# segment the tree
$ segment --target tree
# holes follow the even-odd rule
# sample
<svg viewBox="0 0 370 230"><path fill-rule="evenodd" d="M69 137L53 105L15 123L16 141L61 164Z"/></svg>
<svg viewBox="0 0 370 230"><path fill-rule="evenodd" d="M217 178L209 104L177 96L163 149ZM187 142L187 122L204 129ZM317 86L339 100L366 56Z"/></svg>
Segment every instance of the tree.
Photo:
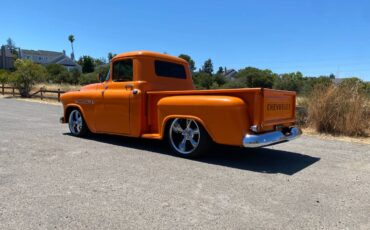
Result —
<svg viewBox="0 0 370 230"><path fill-rule="evenodd" d="M223 67L220 66L217 72L217 74L221 74L225 72L224 71Z"/></svg>
<svg viewBox="0 0 370 230"><path fill-rule="evenodd" d="M301 92L303 85L303 76L301 72L297 72L293 73L289 73L283 74L276 78L273 87L276 89L287 90L292 91Z"/></svg>
<svg viewBox="0 0 370 230"><path fill-rule="evenodd" d="M213 64L211 59L207 59L209 60L206 60L202 68L202 72L209 73L207 74L212 75L213 71Z"/></svg>
<svg viewBox="0 0 370 230"><path fill-rule="evenodd" d="M78 60L78 64L82 66L82 72L85 73L89 73L94 72L94 58L90 57L92 56L85 55L79 58L81 59Z"/></svg>
<svg viewBox="0 0 370 230"><path fill-rule="evenodd" d="M74 51L73 42L75 41L74 34L73 36L72 34L68 36L68 40L70 41L72 50L72 55L71 56L74 61Z"/></svg>
<svg viewBox="0 0 370 230"><path fill-rule="evenodd" d="M7 41L7 46L10 51L15 57L16 60L18 57L18 53L15 42L10 38L8 38Z"/></svg>
<svg viewBox="0 0 370 230"><path fill-rule="evenodd" d="M112 58L116 56L118 54L114 54L111 52L109 52L107 56L108 56L108 61L109 63L112 59Z"/></svg>
<svg viewBox="0 0 370 230"><path fill-rule="evenodd" d="M8 38L7 41L7 46L10 48L8 49L12 49L10 50L17 48L15 46L15 42L10 38Z"/></svg>
<svg viewBox="0 0 370 230"><path fill-rule="evenodd" d="M94 66L98 66L102 65L107 64L106 59L103 57L99 58L94 59Z"/></svg>
<svg viewBox="0 0 370 230"><path fill-rule="evenodd" d="M228 79L221 73L219 73L214 76L214 80L217 84L220 87L224 87L222 86L228 82Z"/></svg>
<svg viewBox="0 0 370 230"><path fill-rule="evenodd" d="M70 70L70 78L69 83L73 84L77 84L78 83L81 76L81 73L79 69L75 68L74 68Z"/></svg>
<svg viewBox="0 0 370 230"><path fill-rule="evenodd" d="M274 81L277 76L277 75L270 70L266 69L267 70L263 70L256 68L252 67L248 67L243 69L242 69L235 75L236 81L237 81L246 87L255 87L272 88Z"/></svg>
<svg viewBox="0 0 370 230"><path fill-rule="evenodd" d="M194 73L193 77L194 85L195 85L197 89L210 89L212 87L214 80L214 79L210 74L203 72L196 72L198 73Z"/></svg>
<svg viewBox="0 0 370 230"><path fill-rule="evenodd" d="M18 88L19 92L20 93L22 97L29 97L29 94L34 84L41 82L44 78L46 74L46 72L45 68L41 65L36 64L29 60L25 60L17 59L14 64L16 70L11 76L11 81L16 88Z"/></svg>
<svg viewBox="0 0 370 230"><path fill-rule="evenodd" d="M180 58L181 58L187 61L189 64L191 72L194 72L196 69L194 60L188 55L184 54L180 54L179 57Z"/></svg>

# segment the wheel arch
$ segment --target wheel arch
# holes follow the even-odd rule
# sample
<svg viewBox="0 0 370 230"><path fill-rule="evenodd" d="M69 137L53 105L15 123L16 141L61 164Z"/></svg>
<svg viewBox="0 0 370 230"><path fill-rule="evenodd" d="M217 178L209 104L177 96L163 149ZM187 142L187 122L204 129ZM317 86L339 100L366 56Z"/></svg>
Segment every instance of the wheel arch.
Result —
<svg viewBox="0 0 370 230"><path fill-rule="evenodd" d="M161 138L164 139L166 138L168 134L167 131L172 121L177 118L186 119L192 119L198 122L205 130L212 140L213 142L214 140L214 139L209 131L206 126L204 121L200 118L196 116L192 115L169 115L163 119L163 123L161 127L162 127L161 132Z"/></svg>
<svg viewBox="0 0 370 230"><path fill-rule="evenodd" d="M67 105L65 109L65 113L64 115L66 123L69 123L69 119L70 113L71 113L73 109L77 109L81 112L85 119L85 117L83 111L83 109L81 108L82 107L76 104L70 104L68 105Z"/></svg>
<svg viewBox="0 0 370 230"><path fill-rule="evenodd" d="M70 114L74 109L78 109L80 111L83 118L88 128L88 130L91 130L91 128L88 122L87 122L85 114L83 109L80 105L76 104L70 104L66 106L65 111L64 118L65 116L65 122L68 123L69 123L69 118Z"/></svg>

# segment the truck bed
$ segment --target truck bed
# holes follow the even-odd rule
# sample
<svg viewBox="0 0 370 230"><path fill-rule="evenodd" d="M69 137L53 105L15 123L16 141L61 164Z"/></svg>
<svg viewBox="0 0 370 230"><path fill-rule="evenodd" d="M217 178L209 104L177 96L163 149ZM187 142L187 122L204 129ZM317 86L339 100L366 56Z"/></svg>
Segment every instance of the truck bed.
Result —
<svg viewBox="0 0 370 230"><path fill-rule="evenodd" d="M147 100L151 102L147 104L154 107L157 101L164 97L183 95L219 95L232 96L240 98L244 101L247 107L249 123L258 126L258 132L271 131L278 125L287 126L292 125L295 121L295 112L296 92L277 90L262 88L242 88L240 89L229 89L207 90L195 90L173 91L151 91L147 92ZM155 118L156 114L148 114L148 117ZM156 111L156 108L148 108L148 111Z"/></svg>

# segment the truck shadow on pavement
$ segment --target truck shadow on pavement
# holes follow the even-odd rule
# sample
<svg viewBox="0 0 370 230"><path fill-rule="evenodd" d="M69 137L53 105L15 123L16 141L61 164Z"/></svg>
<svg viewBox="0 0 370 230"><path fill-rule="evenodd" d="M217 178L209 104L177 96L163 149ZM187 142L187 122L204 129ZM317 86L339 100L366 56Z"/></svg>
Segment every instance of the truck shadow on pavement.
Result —
<svg viewBox="0 0 370 230"><path fill-rule="evenodd" d="M265 148L242 148L230 146L216 145L206 154L198 159L193 159L195 161L227 167L262 173L274 174L279 173L287 175L292 175L319 161L319 158L288 151ZM100 134L94 134L83 138L90 140L108 144L148 151L165 155L174 156L170 151L165 141L152 140ZM65 135L70 135L69 133L65 133Z"/></svg>

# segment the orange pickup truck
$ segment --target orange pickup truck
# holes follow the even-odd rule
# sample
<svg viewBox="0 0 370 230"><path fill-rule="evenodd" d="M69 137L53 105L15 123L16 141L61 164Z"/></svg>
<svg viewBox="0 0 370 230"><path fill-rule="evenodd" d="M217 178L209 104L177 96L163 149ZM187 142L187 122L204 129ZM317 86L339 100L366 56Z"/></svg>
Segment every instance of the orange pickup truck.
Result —
<svg viewBox="0 0 370 230"><path fill-rule="evenodd" d="M174 153L184 157L195 157L206 151L212 143L249 147L257 147L274 144L294 139L300 135L301 131L295 125L295 106L296 96L295 92L258 88L227 89L217 90L195 90L188 63L183 59L159 53L144 51L138 51L120 54L114 57L111 62L108 76L99 76L100 83L83 86L80 91L64 93L61 97L64 109L64 116L59 120L63 123L68 123L72 136L84 136L87 132L111 134L152 139L166 139Z"/></svg>

